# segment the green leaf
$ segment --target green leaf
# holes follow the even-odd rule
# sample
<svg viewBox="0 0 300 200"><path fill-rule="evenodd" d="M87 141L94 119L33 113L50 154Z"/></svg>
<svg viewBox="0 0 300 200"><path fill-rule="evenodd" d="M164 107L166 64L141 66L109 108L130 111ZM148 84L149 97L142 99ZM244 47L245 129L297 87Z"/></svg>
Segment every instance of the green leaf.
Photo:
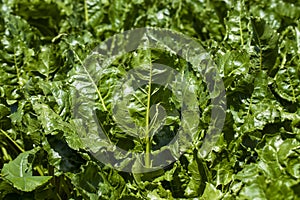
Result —
<svg viewBox="0 0 300 200"><path fill-rule="evenodd" d="M252 184L249 186L245 187L241 190L240 197L240 198L245 199L267 199L263 189L261 186L263 183L262 179L260 177L260 181L261 182Z"/></svg>
<svg viewBox="0 0 300 200"><path fill-rule="evenodd" d="M22 153L14 160L4 165L2 170L1 171L5 179L9 181L16 188L22 191L28 192L32 191L48 182L52 177L53 176L33 176L32 173L32 165L34 157L34 155L39 149L37 148L23 153Z"/></svg>
<svg viewBox="0 0 300 200"><path fill-rule="evenodd" d="M278 71L275 77L276 89L276 93L277 91L278 95L287 100L295 103L296 101L300 102L300 72L299 67L295 66L287 66L285 67L284 67Z"/></svg>
<svg viewBox="0 0 300 200"><path fill-rule="evenodd" d="M50 109L48 105L41 103L39 103L34 100L33 101L33 108L38 115L38 117L41 122L46 134L50 134L54 135L58 133L55 131L59 131L63 132L67 142L70 147L76 150L83 148L83 144L80 138L78 137L77 132L77 126L71 122L72 123L69 123L65 121L57 114L52 110Z"/></svg>
<svg viewBox="0 0 300 200"><path fill-rule="evenodd" d="M227 11L227 15L225 19L226 30L226 34L225 39L233 46L241 45L241 48L249 50L250 48L250 40L247 38L250 38L249 26L250 22L249 17L250 19L244 0L240 1L236 1L228 2L229 9Z"/></svg>
<svg viewBox="0 0 300 200"><path fill-rule="evenodd" d="M224 52L220 51L217 55L217 59L216 62L223 74L224 78L224 83L226 88L229 87L234 87L237 81L248 73L249 73L250 67L250 57L247 52L247 51L244 50L240 51L235 50Z"/></svg>
<svg viewBox="0 0 300 200"><path fill-rule="evenodd" d="M256 65L261 69L267 69L272 70L273 67L276 61L276 57L278 56L278 35L263 19L259 18L252 18L251 21L253 30L254 46L255 53L257 57L257 61L258 61Z"/></svg>
<svg viewBox="0 0 300 200"><path fill-rule="evenodd" d="M1 119L8 116L10 113L10 109L6 106L2 104L0 104L0 119Z"/></svg>
<svg viewBox="0 0 300 200"><path fill-rule="evenodd" d="M202 194L206 187L205 184L210 179L208 170L206 164L195 155L197 155L195 152L193 158L192 157L188 158L190 160L190 164L188 166L188 171L192 178L190 180L185 190L185 195L189 197L196 197Z"/></svg>
<svg viewBox="0 0 300 200"><path fill-rule="evenodd" d="M244 98L240 100L241 105L235 105L239 111L231 110L233 117L236 123L235 126L236 131L245 133L247 132L251 132L255 130L262 130L267 123L273 123L279 120L281 108L280 104L276 101L268 86L268 78L266 72L262 71L257 74L254 80L253 91L250 98Z"/></svg>
<svg viewBox="0 0 300 200"><path fill-rule="evenodd" d="M122 185L124 184L122 179L118 174L111 171L109 174L104 171L100 170L99 166L96 164L92 162L88 162L87 165L83 166L80 173L71 175L72 182L79 190L83 195L85 198L94 199L99 199L99 197L107 199L111 198L116 199L114 198L119 198L120 193L122 189Z"/></svg>
<svg viewBox="0 0 300 200"><path fill-rule="evenodd" d="M206 186L203 194L200 199L206 200L207 199L214 199L218 200L222 199L223 194L222 193L220 190L216 189L216 188L213 184L209 183L206 183Z"/></svg>

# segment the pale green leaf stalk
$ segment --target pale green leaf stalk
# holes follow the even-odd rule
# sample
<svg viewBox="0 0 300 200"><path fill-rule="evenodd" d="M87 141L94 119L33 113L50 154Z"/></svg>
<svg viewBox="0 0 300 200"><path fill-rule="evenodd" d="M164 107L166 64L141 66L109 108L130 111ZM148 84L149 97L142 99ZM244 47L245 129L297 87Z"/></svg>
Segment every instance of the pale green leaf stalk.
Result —
<svg viewBox="0 0 300 200"><path fill-rule="evenodd" d="M85 21L87 24L89 20L88 11L87 4L87 0L84 0L84 9L85 17Z"/></svg>
<svg viewBox="0 0 300 200"><path fill-rule="evenodd" d="M151 55L151 50L147 49L146 52L146 56L143 60L143 61L147 68L149 67L149 75L147 95L146 113L145 120L145 126L146 124L145 131L145 141L146 145L145 160L145 165L147 168L151 167L151 163L150 159L151 153L151 143L152 141L150 135L150 113L151 101L150 103L151 97L151 92L152 76L152 72ZM144 41L147 42L148 42L148 40ZM146 46L148 46L147 44Z"/></svg>

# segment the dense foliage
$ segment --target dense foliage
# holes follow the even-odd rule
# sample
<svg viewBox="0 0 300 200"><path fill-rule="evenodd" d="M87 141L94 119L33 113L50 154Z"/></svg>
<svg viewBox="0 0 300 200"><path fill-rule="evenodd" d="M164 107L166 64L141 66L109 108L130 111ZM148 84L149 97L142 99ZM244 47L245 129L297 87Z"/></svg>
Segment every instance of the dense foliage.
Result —
<svg viewBox="0 0 300 200"><path fill-rule="evenodd" d="M0 199L166 199L189 198L214 199L300 199L300 19L300 3L296 0L269 0L263 1L253 0L206 0L168 0L164 1L148 0L98 0L66 1L46 0L1 0L0 7L0 75ZM165 52L151 50L150 59L180 69L197 89L199 97L197 104L202 114L197 133L198 141L194 141L189 150L167 168L150 173L140 174L121 172L104 165L92 156L78 136L78 121L74 120L72 113L74 106L74 77L81 74L82 62L93 49L102 41L123 31L142 27L156 27L167 28L197 39L210 54L218 67L226 89L227 105L225 124L220 137L213 149L206 157L202 157L199 152L202 137L209 124L210 102L205 83L195 76L192 69L185 61ZM99 118L112 141L123 148L143 152L144 145L135 140L133 132L124 133L116 128L109 113L112 91L118 80L127 71L144 62L143 55L147 55L149 51L136 50L135 55L127 53L114 62L98 84L101 91L106 96L96 111ZM151 101L157 104L162 103L165 107L167 125L153 139L152 149L160 148L167 144L179 123L178 103L171 93L153 84L151 91ZM151 114L147 105L142 107L150 94L142 91L149 89L149 85L136 91L137 100L141 103L133 102L130 112L137 123L141 122L147 111Z"/></svg>

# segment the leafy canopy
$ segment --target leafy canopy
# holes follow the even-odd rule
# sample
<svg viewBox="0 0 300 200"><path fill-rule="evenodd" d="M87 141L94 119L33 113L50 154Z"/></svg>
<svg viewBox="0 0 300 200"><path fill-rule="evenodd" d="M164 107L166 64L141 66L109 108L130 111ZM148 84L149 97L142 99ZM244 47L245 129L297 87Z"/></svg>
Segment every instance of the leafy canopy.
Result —
<svg viewBox="0 0 300 200"><path fill-rule="evenodd" d="M170 199L189 198L212 199L300 199L300 146L299 142L300 126L300 3L295 0L278 1L274 0L258 1L242 0L212 1L178 0L157 1L127 0L98 1L94 0L73 1L3 0L0 4L0 133L0 199ZM107 70L102 72L102 79L95 84L101 95L89 97L97 100L95 112L111 142L124 149L137 152L154 151L161 148L171 151L165 146L173 138L181 122L180 104L172 91L149 82L149 74L143 73L148 81L143 87L139 87L129 99L130 103L118 109L128 108L129 115L141 128L151 124L151 130L137 130L129 126L126 133L118 128L110 115L113 92L121 78L131 69L152 61L170 66L190 80L187 89L195 88L197 98L197 108L201 113L192 146L175 162L163 169L150 173L137 174L120 172L97 161L86 148L87 141L79 139L77 133L86 134L83 123L72 116L75 92L72 85L81 73L83 61L99 42L124 31L142 27L159 27L182 33L199 41L210 54L218 67L226 89L227 105L225 124L220 137L210 153L205 158L198 153L210 122L211 104L206 84L187 62L166 51L148 50L139 50L123 55L113 62ZM144 141L136 139L136 134L148 133L152 140ZM125 163L121 166L139 167L138 163ZM165 121L165 125L160 129L159 121ZM127 118L120 114L119 118L126 122ZM99 144L95 143L90 149L97 148ZM127 86L131 86L129 77Z"/></svg>

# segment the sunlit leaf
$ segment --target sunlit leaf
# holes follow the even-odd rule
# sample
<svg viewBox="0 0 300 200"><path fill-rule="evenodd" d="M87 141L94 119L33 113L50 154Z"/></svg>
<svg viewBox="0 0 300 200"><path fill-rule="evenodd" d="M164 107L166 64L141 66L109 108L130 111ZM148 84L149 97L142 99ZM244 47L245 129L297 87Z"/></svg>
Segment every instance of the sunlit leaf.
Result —
<svg viewBox="0 0 300 200"><path fill-rule="evenodd" d="M48 182L52 177L50 176L33 176L32 173L33 168L32 163L34 158L34 154L39 150L37 149L33 149L33 150L25 152L19 155L16 159L12 161L7 164L6 163L1 171L1 172L4 176L5 179L12 183L14 187L18 189L23 191L28 192L32 191Z"/></svg>

